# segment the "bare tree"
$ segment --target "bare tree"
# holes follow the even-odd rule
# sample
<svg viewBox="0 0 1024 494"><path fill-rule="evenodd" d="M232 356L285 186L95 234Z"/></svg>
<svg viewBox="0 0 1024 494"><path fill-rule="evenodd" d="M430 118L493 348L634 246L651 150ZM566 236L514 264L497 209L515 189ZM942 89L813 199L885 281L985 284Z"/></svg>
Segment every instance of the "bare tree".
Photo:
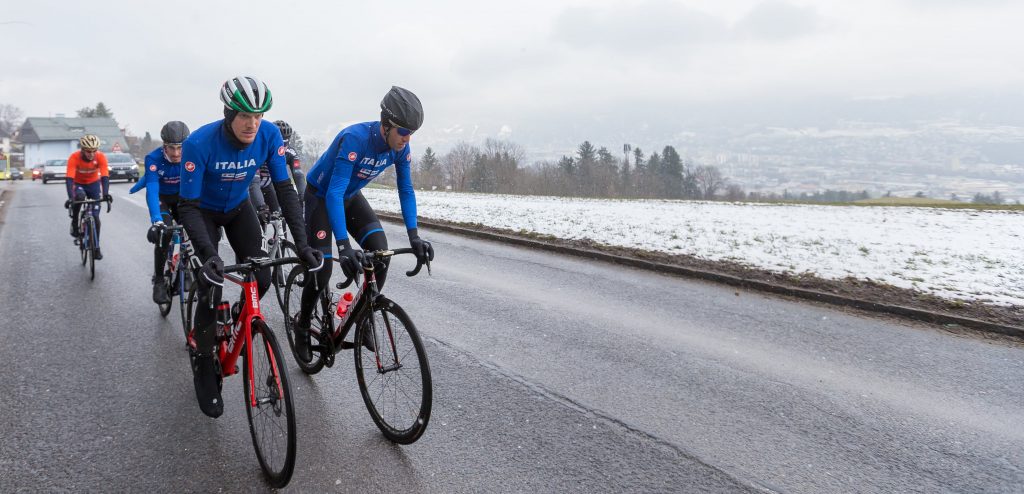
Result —
<svg viewBox="0 0 1024 494"><path fill-rule="evenodd" d="M525 156L525 152L519 145L506 140L499 140L488 138L485 142L482 154L488 167L492 169L495 180L495 192L509 194L518 192L518 184L520 172L519 168Z"/></svg>
<svg viewBox="0 0 1024 494"><path fill-rule="evenodd" d="M24 120L24 115L22 110L10 104L0 104L0 132L12 135L20 128Z"/></svg>
<svg viewBox="0 0 1024 494"><path fill-rule="evenodd" d="M320 156L326 148L326 144L322 139L315 137L311 137L303 142L303 149L304 153L303 160L305 163L303 167L308 171Z"/></svg>
<svg viewBox="0 0 1024 494"><path fill-rule="evenodd" d="M729 201L741 201L746 198L746 194L742 188L742 187L737 184L729 184L725 190L725 199Z"/></svg>
<svg viewBox="0 0 1024 494"><path fill-rule="evenodd" d="M712 199L715 193L725 185L723 177L717 167L711 166L699 166L694 169L694 177L703 199Z"/></svg>
<svg viewBox="0 0 1024 494"><path fill-rule="evenodd" d="M460 142L442 158L442 167L448 184L455 190L465 190L469 173L473 166L475 158L479 151L476 147L464 142Z"/></svg>

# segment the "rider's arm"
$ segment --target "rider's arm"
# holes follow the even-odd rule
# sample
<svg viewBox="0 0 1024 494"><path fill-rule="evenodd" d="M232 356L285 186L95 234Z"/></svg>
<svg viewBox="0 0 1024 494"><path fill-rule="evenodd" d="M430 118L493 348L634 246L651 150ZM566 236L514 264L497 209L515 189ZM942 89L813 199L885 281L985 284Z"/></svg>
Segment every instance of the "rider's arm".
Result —
<svg viewBox="0 0 1024 494"><path fill-rule="evenodd" d="M408 144L399 157L395 166L396 170L396 179L402 213L407 232L417 229L417 215L415 194L411 176L411 155Z"/></svg>
<svg viewBox="0 0 1024 494"><path fill-rule="evenodd" d="M76 175L78 160L75 159L75 153L72 154L67 161L66 170L66 184L68 199L74 199L74 179Z"/></svg>
<svg viewBox="0 0 1024 494"><path fill-rule="evenodd" d="M279 194L275 192L276 188L276 184L273 186L262 187L260 190L266 205L272 211L280 211L281 209L279 198ZM275 182L271 181L272 185Z"/></svg>
<svg viewBox="0 0 1024 494"><path fill-rule="evenodd" d="M157 165L155 161L147 155L144 179L146 190L146 200L152 224L162 220L159 201L159 176L157 172Z"/></svg>
<svg viewBox="0 0 1024 494"><path fill-rule="evenodd" d="M334 160L331 177L326 192L325 199L328 215L336 241L343 241L348 239L344 207L346 193L350 183L354 168L363 154L355 143L356 139L344 139L339 147L339 151Z"/></svg>
<svg viewBox="0 0 1024 494"><path fill-rule="evenodd" d="M248 190L249 197L255 209L258 210L266 206L265 202L258 179L251 180Z"/></svg>
<svg viewBox="0 0 1024 494"><path fill-rule="evenodd" d="M108 163L105 155L98 151L97 152L96 159L98 163L100 171L100 177L102 188L102 193L105 198L109 193L109 176Z"/></svg>
<svg viewBox="0 0 1024 494"><path fill-rule="evenodd" d="M278 134L276 138L277 142L272 148L276 151L272 153L267 162L273 184L280 202L281 209L290 230L291 230L296 248L300 253L308 246L305 225L295 189L292 186L284 157L283 141Z"/></svg>
<svg viewBox="0 0 1024 494"><path fill-rule="evenodd" d="M200 208L200 196L202 191L205 168L207 161L206 152L200 149L196 142L187 139L183 144L182 151L182 163L178 210L179 218L185 229L201 262L204 262L216 254L216 250L206 229L205 224Z"/></svg>

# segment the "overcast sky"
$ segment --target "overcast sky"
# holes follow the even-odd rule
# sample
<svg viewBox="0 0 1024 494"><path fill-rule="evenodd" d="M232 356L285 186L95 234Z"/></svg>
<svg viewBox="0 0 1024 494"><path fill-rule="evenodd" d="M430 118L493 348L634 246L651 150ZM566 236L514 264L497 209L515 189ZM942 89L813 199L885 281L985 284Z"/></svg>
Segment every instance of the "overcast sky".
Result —
<svg viewBox="0 0 1024 494"><path fill-rule="evenodd" d="M0 11L0 31L7 47L0 75L0 102L19 106L28 116L73 115L77 109L103 101L133 134L156 133L166 120L181 119L194 128L220 117L219 85L234 74L254 75L266 81L275 97L268 119L286 119L303 135L327 140L348 123L377 119L379 100L393 83L416 92L425 105L424 130L414 139L414 150L491 136L505 136L528 147L565 141L572 148L580 136L608 134L602 127L616 125L623 140L635 140L664 116L700 108L730 108L735 114L762 103L808 99L839 100L951 95L1024 94L1024 27L1024 2L1007 0L519 0L506 2L434 1L320 2L181 0L175 2L8 0Z"/></svg>

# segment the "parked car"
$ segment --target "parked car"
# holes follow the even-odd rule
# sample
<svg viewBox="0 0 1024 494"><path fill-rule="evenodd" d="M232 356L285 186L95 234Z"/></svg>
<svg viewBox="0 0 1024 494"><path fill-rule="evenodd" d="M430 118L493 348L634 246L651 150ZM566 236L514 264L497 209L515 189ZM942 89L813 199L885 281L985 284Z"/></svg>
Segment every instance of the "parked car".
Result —
<svg viewBox="0 0 1024 494"><path fill-rule="evenodd" d="M32 168L31 173L31 177L33 181L37 180L42 178L43 167L42 165L38 165L38 166Z"/></svg>
<svg viewBox="0 0 1024 494"><path fill-rule="evenodd" d="M23 180L23 173L20 168L11 168L9 172L9 179L13 181L14 180Z"/></svg>
<svg viewBox="0 0 1024 494"><path fill-rule="evenodd" d="M52 180L58 180L63 182L66 177L67 167L67 159L52 159L46 161L43 166L42 176L42 180L44 184Z"/></svg>
<svg viewBox="0 0 1024 494"><path fill-rule="evenodd" d="M137 182L140 176L138 165L134 158L129 153L115 153L106 153L106 157L108 162L109 178L111 180L123 179L132 182Z"/></svg>

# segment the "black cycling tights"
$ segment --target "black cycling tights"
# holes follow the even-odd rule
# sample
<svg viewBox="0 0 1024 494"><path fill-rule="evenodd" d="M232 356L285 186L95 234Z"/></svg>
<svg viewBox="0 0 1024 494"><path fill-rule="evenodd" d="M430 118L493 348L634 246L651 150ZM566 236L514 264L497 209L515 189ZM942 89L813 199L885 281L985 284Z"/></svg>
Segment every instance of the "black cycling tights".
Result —
<svg viewBox="0 0 1024 494"><path fill-rule="evenodd" d="M171 235L165 233L162 237L162 240L155 245L154 250L154 277L158 278L163 276L164 263L166 262L168 251L171 245ZM180 224L177 214L177 195L160 195L160 201L159 205L164 223L168 226L172 225L172 219Z"/></svg>
<svg viewBox="0 0 1024 494"><path fill-rule="evenodd" d="M363 195L359 192L345 202L346 225L349 233L362 249L367 251L384 250L388 249L388 242L377 216ZM308 238L311 246L323 252L326 259L331 256L334 239L327 211L325 200L315 196L315 190L308 185L305 194L305 215ZM316 300L317 293L312 284L307 284L302 293L301 308L303 315L309 315ZM329 282L334 262L326 262L324 268L317 273L317 287L323 288ZM385 261L374 266L378 288L382 290L386 280L389 262Z"/></svg>
<svg viewBox="0 0 1024 494"><path fill-rule="evenodd" d="M223 227L228 240L235 253L236 264L249 257L267 257L266 252L262 250L262 233L258 218L249 201L245 200L238 207L226 213L207 210L201 210L206 230L216 250L220 240L220 227ZM209 290L201 290L195 313L196 341L199 349L208 349L213 347L216 342L214 329L216 310L209 307ZM264 295L270 285L271 277L269 267L256 271L256 275L260 298Z"/></svg>

